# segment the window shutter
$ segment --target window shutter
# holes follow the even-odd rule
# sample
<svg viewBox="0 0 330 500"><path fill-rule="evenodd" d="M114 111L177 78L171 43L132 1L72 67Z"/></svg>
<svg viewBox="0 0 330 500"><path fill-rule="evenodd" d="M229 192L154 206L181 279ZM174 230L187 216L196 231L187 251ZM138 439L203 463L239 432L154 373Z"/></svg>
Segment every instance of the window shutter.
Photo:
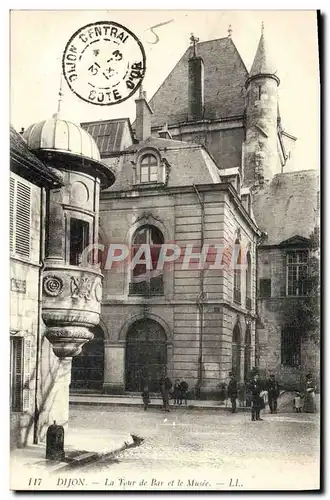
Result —
<svg viewBox="0 0 330 500"><path fill-rule="evenodd" d="M28 411L30 408L30 390L29 383L30 385L31 367L31 356L32 342L28 339L24 339L24 361L23 386L22 403L23 411Z"/></svg>
<svg viewBox="0 0 330 500"><path fill-rule="evenodd" d="M30 257L30 243L31 209L31 188L25 184L17 180L16 197L16 214L15 221L16 225L15 232L15 249L16 253L24 257Z"/></svg>
<svg viewBox="0 0 330 500"><path fill-rule="evenodd" d="M13 382L12 393L12 410L17 412L21 411L22 386L23 378L22 367L23 369L23 340L20 336L12 340L12 360L13 364L12 369L12 378Z"/></svg>
<svg viewBox="0 0 330 500"><path fill-rule="evenodd" d="M14 217L15 197L15 180L12 176L10 179L10 251L14 251Z"/></svg>

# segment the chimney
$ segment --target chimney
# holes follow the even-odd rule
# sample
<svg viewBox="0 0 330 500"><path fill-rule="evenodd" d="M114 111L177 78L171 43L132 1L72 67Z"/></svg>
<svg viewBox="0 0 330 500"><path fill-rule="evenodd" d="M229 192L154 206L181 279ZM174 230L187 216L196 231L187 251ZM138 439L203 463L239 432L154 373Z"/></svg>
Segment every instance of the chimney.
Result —
<svg viewBox="0 0 330 500"><path fill-rule="evenodd" d="M147 102L146 92L144 92L141 85L139 93L139 98L135 100L136 104L136 139L140 142L144 141L150 137L151 137L151 115L154 113Z"/></svg>
<svg viewBox="0 0 330 500"><path fill-rule="evenodd" d="M204 66L203 59L197 55L197 42L200 40L192 35L190 39L193 46L193 52L188 61L188 120L199 120L203 119L204 111Z"/></svg>
<svg viewBox="0 0 330 500"><path fill-rule="evenodd" d="M168 127L167 123L164 123L163 127L158 133L159 137L165 139L172 139L172 136L169 130L168 131Z"/></svg>

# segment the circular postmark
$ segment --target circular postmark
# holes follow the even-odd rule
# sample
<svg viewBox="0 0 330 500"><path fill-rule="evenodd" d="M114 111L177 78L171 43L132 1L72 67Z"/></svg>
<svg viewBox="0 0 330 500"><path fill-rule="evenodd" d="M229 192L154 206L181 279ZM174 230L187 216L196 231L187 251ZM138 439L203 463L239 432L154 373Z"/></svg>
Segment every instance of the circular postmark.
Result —
<svg viewBox="0 0 330 500"><path fill-rule="evenodd" d="M86 25L75 32L66 45L63 55L62 62L63 74L71 90L79 97L87 102L98 105L113 105L124 101L133 95L141 85L145 74L146 58L143 46L134 33L118 23L105 21Z"/></svg>

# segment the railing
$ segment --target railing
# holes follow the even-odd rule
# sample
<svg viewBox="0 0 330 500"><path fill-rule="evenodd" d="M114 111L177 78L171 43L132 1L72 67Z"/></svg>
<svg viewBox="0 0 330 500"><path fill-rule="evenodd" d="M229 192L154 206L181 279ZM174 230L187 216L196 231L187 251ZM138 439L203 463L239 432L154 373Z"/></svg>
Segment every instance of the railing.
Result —
<svg viewBox="0 0 330 500"><path fill-rule="evenodd" d="M240 304L241 304L241 291L239 289L235 288L234 289L234 302Z"/></svg>
<svg viewBox="0 0 330 500"><path fill-rule="evenodd" d="M164 295L164 290L163 277L161 276L159 277L153 278L148 281L134 282L134 281L129 284L129 294L132 295L146 296L159 295Z"/></svg>

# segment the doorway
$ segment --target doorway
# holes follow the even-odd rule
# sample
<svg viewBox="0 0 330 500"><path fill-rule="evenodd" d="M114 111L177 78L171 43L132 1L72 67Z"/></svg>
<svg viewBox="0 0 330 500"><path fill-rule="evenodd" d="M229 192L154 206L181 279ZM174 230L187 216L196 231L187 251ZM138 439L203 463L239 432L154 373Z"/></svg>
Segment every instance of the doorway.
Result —
<svg viewBox="0 0 330 500"><path fill-rule="evenodd" d="M165 332L161 325L155 321L150 319L144 319L136 322L131 326L127 334L126 342L125 363L125 387L126 391L135 392L141 392L145 383L148 383L150 392L159 392L161 376L165 369L167 361L167 340Z"/></svg>
<svg viewBox="0 0 330 500"><path fill-rule="evenodd" d="M78 356L73 357L72 362L71 381L70 390L102 391L104 379L104 335L101 327L97 326L92 331L94 334L94 338L83 346L82 351Z"/></svg>

